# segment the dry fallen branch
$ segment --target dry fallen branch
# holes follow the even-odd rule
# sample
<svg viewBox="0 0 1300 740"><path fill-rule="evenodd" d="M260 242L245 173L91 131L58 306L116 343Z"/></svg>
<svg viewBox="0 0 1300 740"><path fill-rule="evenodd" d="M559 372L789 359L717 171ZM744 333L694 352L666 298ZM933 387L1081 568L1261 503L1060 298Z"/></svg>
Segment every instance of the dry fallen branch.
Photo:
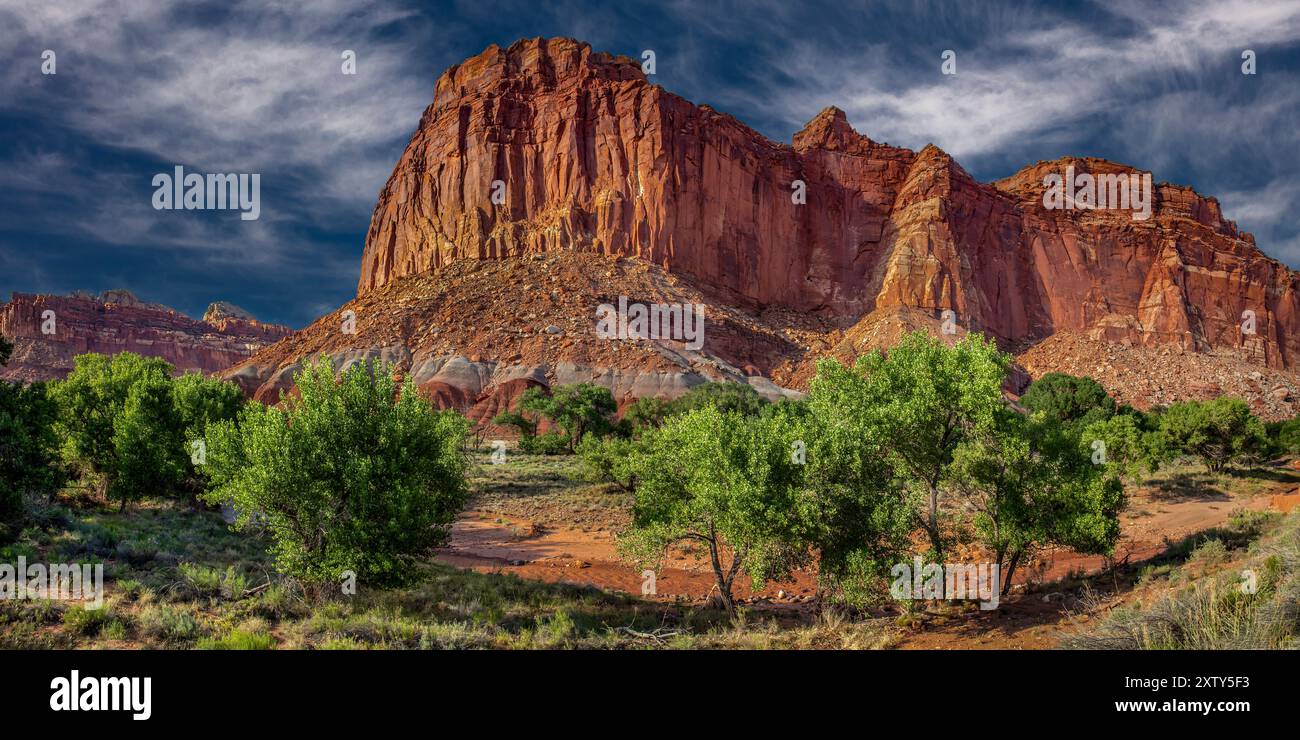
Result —
<svg viewBox="0 0 1300 740"><path fill-rule="evenodd" d="M645 632L636 630L629 626L616 628L617 630L624 633L639 639L645 639L652 640L659 644L663 644L666 639L682 634L681 630L664 630L662 627L651 632Z"/></svg>

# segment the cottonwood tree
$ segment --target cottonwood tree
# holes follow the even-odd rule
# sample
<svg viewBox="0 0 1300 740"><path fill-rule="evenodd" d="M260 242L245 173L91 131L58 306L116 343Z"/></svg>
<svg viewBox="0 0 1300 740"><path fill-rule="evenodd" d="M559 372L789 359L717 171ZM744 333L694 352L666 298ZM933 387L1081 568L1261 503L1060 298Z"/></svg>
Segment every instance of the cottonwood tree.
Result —
<svg viewBox="0 0 1300 740"><path fill-rule="evenodd" d="M767 581L788 579L793 568L807 561L809 551L802 539L799 498L803 468L791 460L790 449L799 432L775 418L749 417L707 406L667 418L663 427L645 434L637 454L637 482L631 526L620 536L619 547L626 556L643 563L659 563L669 546L691 542L706 550L723 606L734 613L733 584L742 572L759 588Z"/></svg>
<svg viewBox="0 0 1300 740"><path fill-rule="evenodd" d="M447 543L454 518L466 503L465 461L461 452L468 422L454 411L436 411L419 396L410 378L399 388L387 364L353 365L337 379L332 360L326 357L306 366L293 380L300 394L293 399L282 395L279 408L253 403L244 408L237 423L219 422L208 427L208 473L211 483L203 497L212 504L231 502L237 514L234 528L266 527L278 570L315 587L339 579L346 570L371 586L401 585L417 578L416 563Z"/></svg>
<svg viewBox="0 0 1300 740"><path fill-rule="evenodd" d="M577 453L582 461L584 476L590 481L600 483L613 483L625 492L635 493L638 482L638 473L637 458L642 452L643 444L641 440L613 436L602 438L589 434L578 444Z"/></svg>
<svg viewBox="0 0 1300 740"><path fill-rule="evenodd" d="M1189 401L1173 404L1159 418L1159 434L1167 449L1198 457L1210 472L1217 473L1236 460L1265 448L1267 444L1267 436L1261 423L1251 412L1245 401L1239 398L1223 396L1207 402Z"/></svg>
<svg viewBox="0 0 1300 740"><path fill-rule="evenodd" d="M58 442L54 429L58 408L48 394L45 384L37 382L27 386L0 381L0 543L7 542L17 535L20 523L24 517L24 493L54 490L60 482L60 472L56 465Z"/></svg>
<svg viewBox="0 0 1300 740"><path fill-rule="evenodd" d="M1092 423L1109 419L1116 411L1116 402L1098 382L1089 377L1075 376L1058 372L1050 372L1033 381L1020 399L1021 405L1032 412L1040 411L1068 426L1082 428Z"/></svg>
<svg viewBox="0 0 1300 740"><path fill-rule="evenodd" d="M540 387L529 388L519 397L518 410L535 413L548 419L565 432L565 444L568 452L574 452L579 441L590 431L601 437L611 432L613 425L610 418L617 410L617 405L609 389L590 383L579 383L559 386L549 394Z"/></svg>
<svg viewBox="0 0 1300 740"><path fill-rule="evenodd" d="M66 379L52 384L50 392L59 409L58 431L63 440L63 458L94 479L101 494L125 507L128 502L144 496L174 491L187 466L184 441L176 420L171 397L171 365L164 360L123 352L110 357L93 353L76 357L73 370Z"/></svg>
<svg viewBox="0 0 1300 740"><path fill-rule="evenodd" d="M735 412L747 415L755 415L761 412L768 403L753 387L745 383L726 381L715 381L702 383L692 387L684 394L669 402L667 411L669 415L685 413L695 409L710 406L724 412Z"/></svg>
<svg viewBox="0 0 1300 740"><path fill-rule="evenodd" d="M1154 472L1159 468L1160 443L1155 433L1143 430L1140 417L1129 413L1118 413L1102 421L1095 421L1084 427L1079 436L1080 445L1084 447L1093 463L1108 465L1123 478L1139 484L1145 474Z"/></svg>
<svg viewBox="0 0 1300 740"><path fill-rule="evenodd" d="M955 453L945 481L965 508L973 512L973 524L979 540L992 554L1002 576L1002 592L1008 593L1017 568L1043 546L1058 545L1087 554L1111 554L1120 534L1119 514L1125 505L1124 491L1115 466L1093 464L1087 450L1080 449L1075 435L1062 421L1041 411L1029 417L1006 408L995 413L995 423L969 433Z"/></svg>
<svg viewBox="0 0 1300 740"><path fill-rule="evenodd" d="M890 477L903 483L911 497L921 500L916 519L930 541L932 559L942 563L947 544L941 519L943 485L956 450L972 434L986 430L994 424L996 414L1004 405L1001 387L1011 359L997 350L996 345L977 334L968 334L951 346L920 331L909 334L886 353L877 350L859 358L853 370L864 381L856 394L862 429L878 444Z"/></svg>
<svg viewBox="0 0 1300 740"><path fill-rule="evenodd" d="M791 423L797 429L805 448L804 493L800 500L803 537L817 554L819 597L826 594L852 605L863 606L875 601L884 589L878 588L894 564L905 558L917 513L917 503L886 461L885 441L874 408L873 390L866 376L830 358L819 363L806 403L799 405L774 404L772 408L784 408L787 415L783 423Z"/></svg>
<svg viewBox="0 0 1300 740"><path fill-rule="evenodd" d="M190 452L186 469L191 490L197 494L201 489L200 476L206 454L206 432L209 425L219 422L235 420L246 401L244 394L235 384L214 378L209 378L198 372L184 374L173 379L171 389L172 404L175 422L181 433L186 450ZM196 444L201 455L194 455Z"/></svg>
<svg viewBox="0 0 1300 740"><path fill-rule="evenodd" d="M631 425L633 434L639 434L644 428L656 428L662 425L663 421L669 413L672 404L665 399L654 397L644 397L638 399L631 404L624 415L624 420Z"/></svg>

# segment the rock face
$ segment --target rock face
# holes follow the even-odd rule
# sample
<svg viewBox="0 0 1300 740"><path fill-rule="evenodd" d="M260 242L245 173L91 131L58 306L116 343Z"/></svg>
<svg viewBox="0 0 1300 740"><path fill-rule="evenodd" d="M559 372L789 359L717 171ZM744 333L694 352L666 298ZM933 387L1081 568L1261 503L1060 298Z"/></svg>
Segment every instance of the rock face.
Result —
<svg viewBox="0 0 1300 740"><path fill-rule="evenodd" d="M1034 164L1002 182L979 184L946 154L931 145L916 153L874 142L852 130L841 111L828 107L794 137L793 147L772 142L727 115L691 103L647 82L635 60L603 54L570 39L530 39L504 49L494 46L446 72L437 82L435 97L379 199L366 241L358 292L361 296L403 276L428 272L459 258L494 259L563 249L638 257L765 305L824 312L849 323L880 307L899 306L955 311L960 325L994 335L1010 347L1024 347L1063 329L1136 345L1172 345L1199 351L1222 348L1271 367L1291 367L1300 357L1300 295L1297 275L1259 251L1250 236L1222 217L1217 202L1178 185L1156 184L1151 218L1143 221L1122 210L1047 210L1042 205L1043 177L1073 165L1079 174L1127 173L1135 170L1101 160L1072 158ZM1255 314L1254 334L1240 331L1245 310ZM806 203L793 203L797 182L802 182Z"/></svg>
<svg viewBox="0 0 1300 740"><path fill-rule="evenodd" d="M9 303L0 305L0 332L16 346L9 363L0 369L0 379L28 381L62 378L72 369L74 356L86 353L113 354L124 351L166 359L180 371L197 370L212 374L244 360L258 350L292 333L289 327L260 323L246 313L237 314L224 304L213 304L201 322L159 304L144 303L127 291L115 290L97 296L83 293L65 296L13 294Z"/></svg>
<svg viewBox="0 0 1300 740"><path fill-rule="evenodd" d="M1135 169L1097 159L1066 158L1032 165L999 182L978 183L947 154L931 145L917 152L873 141L853 130L840 109L825 108L786 144L772 142L727 114L693 104L647 81L636 60L605 54L570 39L532 39L488 50L446 71L376 206L366 239L356 299L342 309L382 319L385 329L346 335L323 323L236 370L248 390L270 400L288 385L287 369L309 354L386 355L422 379L435 361L429 394L462 409L518 392L518 382L556 383L561 361L584 367L621 392L671 394L714 374L804 388L816 359L828 353L846 360L912 326L939 331L941 321L988 334L1017 355L1061 332L1085 341L1135 349L1128 365L1167 373L1170 364L1140 358L1198 353L1289 374L1300 360L1300 277L1256 248L1253 238L1223 218L1216 200L1164 182L1151 187L1149 218L1138 219L1132 209L1047 209L1044 179L1051 174L1138 175ZM659 341L642 343L649 353L598 349L591 330L593 302L624 294L643 301L687 293L709 306L706 345L694 355ZM1087 370L1053 363L1076 354L1046 351L1035 357L1035 372ZM624 285L601 264L624 276L632 264L654 266L644 285ZM466 298L471 287L502 295L480 301ZM466 375L458 361L494 363ZM499 281L483 288L472 275ZM556 296L584 296L581 306Z"/></svg>

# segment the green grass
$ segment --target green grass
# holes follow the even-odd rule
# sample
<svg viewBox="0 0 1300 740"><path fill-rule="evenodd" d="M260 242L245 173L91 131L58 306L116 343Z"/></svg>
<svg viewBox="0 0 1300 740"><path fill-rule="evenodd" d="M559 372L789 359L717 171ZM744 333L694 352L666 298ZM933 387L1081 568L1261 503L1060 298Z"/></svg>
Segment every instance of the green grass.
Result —
<svg viewBox="0 0 1300 740"><path fill-rule="evenodd" d="M543 526L560 526L592 530L619 530L627 524L632 502L631 495L612 485L592 484L583 479L580 459L574 455L528 455L511 450L503 464L493 465L487 452L476 453L470 472L469 482L474 493L469 505L471 509L485 510L532 521Z"/></svg>
<svg viewBox="0 0 1300 740"><path fill-rule="evenodd" d="M310 600L299 587L273 573L263 537L231 532L216 514L169 502L143 503L124 513L96 508L76 508L38 503L34 518L44 524L27 529L16 546L33 559L74 559L105 563L107 597L104 608L95 610L60 602L0 601L0 648L60 648L111 647L224 649L418 649L867 648L890 647L896 633L884 620L809 619L798 625L747 615L734 622L719 611L650 602L593 588L529 581L510 575L466 571L433 562L422 564L422 579L413 587ZM565 479L572 460L521 460L532 472L511 471L504 480L520 483L533 474L544 480ZM562 495L543 485L537 496Z"/></svg>

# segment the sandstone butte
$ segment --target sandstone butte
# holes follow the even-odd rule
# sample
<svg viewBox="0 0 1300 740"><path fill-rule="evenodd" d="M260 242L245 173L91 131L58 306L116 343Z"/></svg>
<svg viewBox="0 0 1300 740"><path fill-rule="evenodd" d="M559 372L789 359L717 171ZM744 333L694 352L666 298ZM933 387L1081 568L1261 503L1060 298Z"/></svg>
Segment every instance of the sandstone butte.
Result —
<svg viewBox="0 0 1300 740"><path fill-rule="evenodd" d="M1137 173L1133 168L1090 157L1038 162L1000 181L981 184L933 144L917 152L874 141L852 129L841 110L826 107L786 144L771 141L729 115L687 101L649 82L634 59L601 53L576 40L538 38L488 50L446 71L378 200L366 238L356 299L279 345L265 350L229 372L251 395L273 402L304 359L327 352L347 363L377 357L391 361L434 399L484 420L528 386L590 380L612 387L617 398L676 394L705 378L749 381L771 397L806 387L815 359L829 354L848 360L915 327L937 332L944 311L953 310L959 331L981 331L1018 356L1023 371L1010 388L1051 369L1093 375L1121 399L1143 407L1222 391L1245 395L1266 417L1291 416L1300 352L1298 275L1257 249L1253 237L1222 216L1218 202L1180 185L1156 183L1152 217L1137 221L1125 210L1048 210L1042 205L1043 177L1052 173ZM598 341L593 330L595 305L620 295L643 301L699 300L709 308L705 347L697 353L674 341ZM806 203L792 202L795 181L806 184ZM347 310L356 318L354 333L339 330ZM1254 333L1241 330L1245 311L1254 312Z"/></svg>
<svg viewBox="0 0 1300 740"><path fill-rule="evenodd" d="M212 304L200 322L163 305L142 302L128 291L116 290L97 295L79 294L70 296L13 294L9 303L0 304L0 333L16 345L9 363L0 368L0 379L25 382L65 377L72 368L74 356L86 353L114 354L124 351L162 358L173 364L178 372L196 370L211 374L236 364L263 347L293 333L289 327L261 323L239 308L220 302ZM53 311L53 334L44 334L46 311Z"/></svg>

